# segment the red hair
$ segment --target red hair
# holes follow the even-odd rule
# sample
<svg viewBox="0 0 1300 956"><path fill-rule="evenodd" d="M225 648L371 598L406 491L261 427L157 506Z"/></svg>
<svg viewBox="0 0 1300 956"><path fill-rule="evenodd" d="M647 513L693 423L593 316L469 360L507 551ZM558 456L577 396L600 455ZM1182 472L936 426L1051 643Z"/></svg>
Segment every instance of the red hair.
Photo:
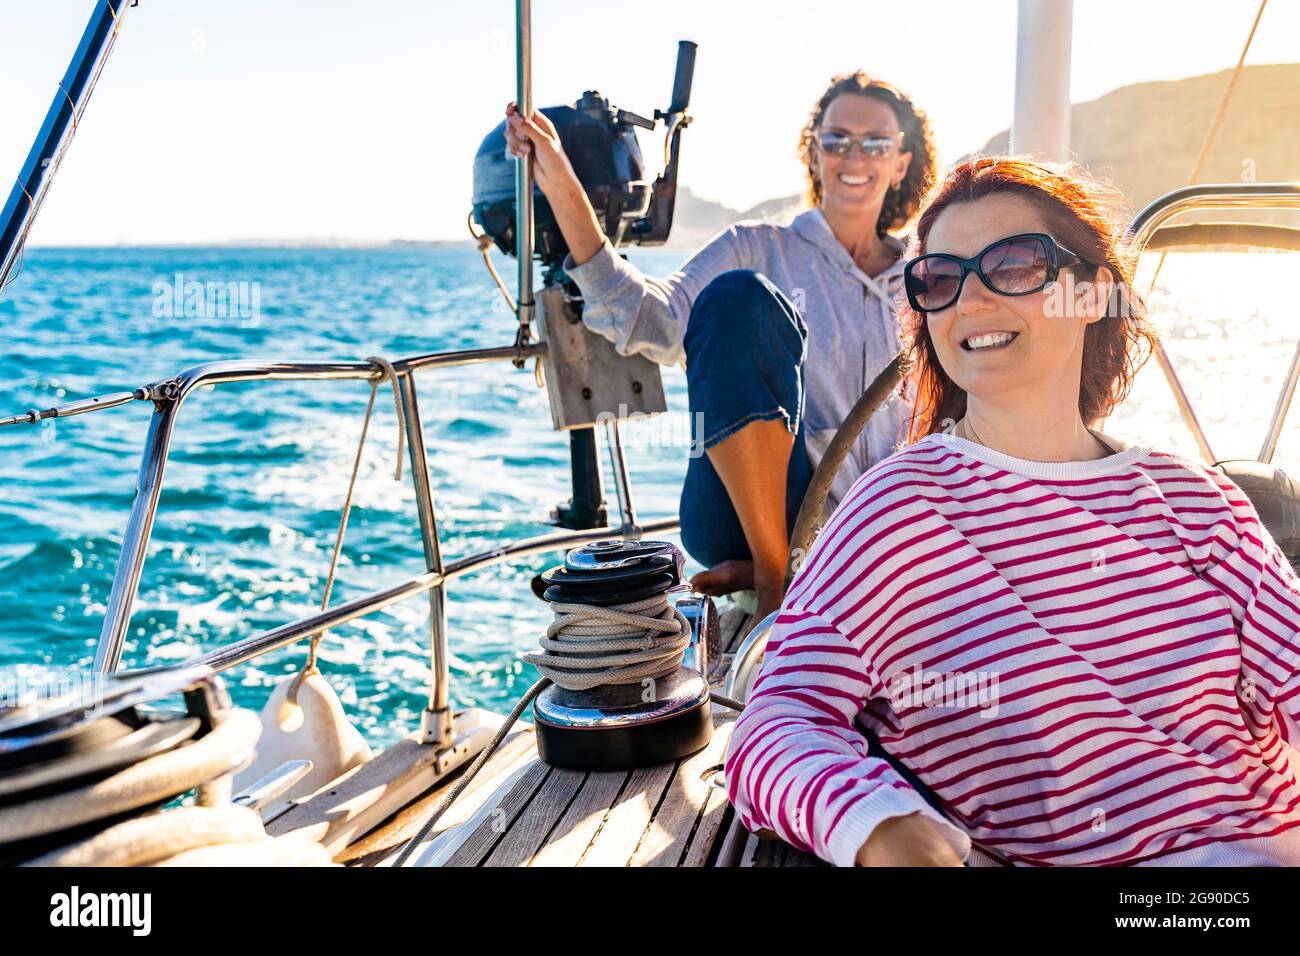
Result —
<svg viewBox="0 0 1300 956"><path fill-rule="evenodd" d="M1136 262L1113 212L1115 197L1102 185L1075 170L1063 171L1026 159L1011 157L980 157L957 166L948 174L918 219L916 231L917 255L925 253L929 233L940 214L954 204L967 203L995 194L1010 194L1025 197L1040 211L1051 235L1095 268L1103 264L1111 271L1115 284L1103 318L1086 326L1078 405L1083 424L1091 426L1107 416L1127 395L1137 372L1150 355L1157 338L1146 319L1144 307L1131 288ZM908 440L914 442L963 417L966 410L966 392L948 376L938 359L925 317L904 303L899 312L900 332L914 362L911 378L915 392Z"/></svg>

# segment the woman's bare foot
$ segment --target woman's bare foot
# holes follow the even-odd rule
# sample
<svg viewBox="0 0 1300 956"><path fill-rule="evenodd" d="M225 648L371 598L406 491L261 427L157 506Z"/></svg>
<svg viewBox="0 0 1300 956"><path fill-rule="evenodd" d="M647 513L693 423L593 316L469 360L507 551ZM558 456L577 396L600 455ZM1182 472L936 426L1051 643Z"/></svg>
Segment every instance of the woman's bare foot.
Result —
<svg viewBox="0 0 1300 956"><path fill-rule="evenodd" d="M754 589L754 568L753 561L748 559L731 559L721 563L692 577L689 582L693 589L700 593L712 596L722 596L737 591Z"/></svg>
<svg viewBox="0 0 1300 956"><path fill-rule="evenodd" d="M712 596L721 596L743 590L756 590L757 608L750 622L755 624L780 608L784 598L783 582L779 584L756 583L754 564L751 559L731 559L723 562L692 577L689 583L697 592Z"/></svg>

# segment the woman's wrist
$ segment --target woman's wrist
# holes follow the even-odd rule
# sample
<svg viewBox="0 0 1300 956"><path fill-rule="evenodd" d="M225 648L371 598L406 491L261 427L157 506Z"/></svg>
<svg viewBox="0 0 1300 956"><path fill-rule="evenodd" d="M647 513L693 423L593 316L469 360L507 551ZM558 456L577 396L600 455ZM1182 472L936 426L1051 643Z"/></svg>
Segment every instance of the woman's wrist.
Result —
<svg viewBox="0 0 1300 956"><path fill-rule="evenodd" d="M903 816L887 818L875 827L856 855L855 866L963 866L962 861L936 826L921 813L917 812Z"/></svg>
<svg viewBox="0 0 1300 956"><path fill-rule="evenodd" d="M555 217L568 246L575 265L581 266L594 257L604 245L605 237L589 200L580 183L575 182L555 191L557 195L548 197Z"/></svg>

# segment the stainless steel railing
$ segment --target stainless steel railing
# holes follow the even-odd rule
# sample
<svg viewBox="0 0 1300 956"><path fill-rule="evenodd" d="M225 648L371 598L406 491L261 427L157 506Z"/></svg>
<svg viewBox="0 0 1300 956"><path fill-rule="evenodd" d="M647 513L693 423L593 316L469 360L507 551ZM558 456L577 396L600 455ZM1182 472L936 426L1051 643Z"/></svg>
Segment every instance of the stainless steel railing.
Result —
<svg viewBox="0 0 1300 956"><path fill-rule="evenodd" d="M1260 209L1275 208L1300 209L1300 183L1244 183L1195 185L1175 190L1153 201L1132 220L1127 231L1138 253L1146 249L1163 225L1175 216L1195 210ZM1217 461L1201 423L1163 345L1158 341L1154 354L1176 401L1180 414L1193 436L1203 457L1210 466ZM1262 462L1271 462L1300 377L1300 339L1286 374L1259 457ZM1262 246L1271 235L1267 230L1259 230ZM1281 248L1291 248L1291 239L1283 234Z"/></svg>
<svg viewBox="0 0 1300 956"><path fill-rule="evenodd" d="M449 667L445 588L450 580L500 562L571 547L620 533L671 533L680 527L677 518L659 520L642 526L565 531L515 542L447 563L442 555L415 380L415 372L519 358L521 349L514 346L424 354L394 361L405 420L405 434L427 571L411 579L201 655L185 664L204 663L221 671L425 592L429 595L432 682L422 725L425 742L450 742ZM165 476L171 442L181 406L198 387L252 381L374 380L385 374L375 365L363 362L316 363L223 361L195 366L149 391L158 396L143 450L136 491L95 657L95 670L108 673L118 670L132 615ZM627 474L620 443L610 444L621 496ZM523 357L540 356L546 352L545 342L524 346Z"/></svg>

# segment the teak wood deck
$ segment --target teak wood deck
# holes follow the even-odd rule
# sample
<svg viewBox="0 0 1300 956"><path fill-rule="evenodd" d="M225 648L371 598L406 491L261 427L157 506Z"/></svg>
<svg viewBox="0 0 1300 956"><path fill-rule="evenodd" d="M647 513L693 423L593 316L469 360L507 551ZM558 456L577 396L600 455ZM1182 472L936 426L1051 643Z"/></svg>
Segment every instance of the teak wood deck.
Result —
<svg viewBox="0 0 1300 956"><path fill-rule="evenodd" d="M721 785L722 764L737 713L713 704L714 729L711 743L698 753L672 763L628 771L584 772L551 767L538 759L532 725L519 722L411 858L429 866L821 866L825 863L776 839L755 837L738 821ZM459 775L453 774L335 856L336 861L355 866L391 865L400 849L414 835ZM739 641L744 615L733 610L722 618L723 664L714 675L716 688ZM343 786L330 793L347 797ZM318 816L328 820L333 812L327 809Z"/></svg>

